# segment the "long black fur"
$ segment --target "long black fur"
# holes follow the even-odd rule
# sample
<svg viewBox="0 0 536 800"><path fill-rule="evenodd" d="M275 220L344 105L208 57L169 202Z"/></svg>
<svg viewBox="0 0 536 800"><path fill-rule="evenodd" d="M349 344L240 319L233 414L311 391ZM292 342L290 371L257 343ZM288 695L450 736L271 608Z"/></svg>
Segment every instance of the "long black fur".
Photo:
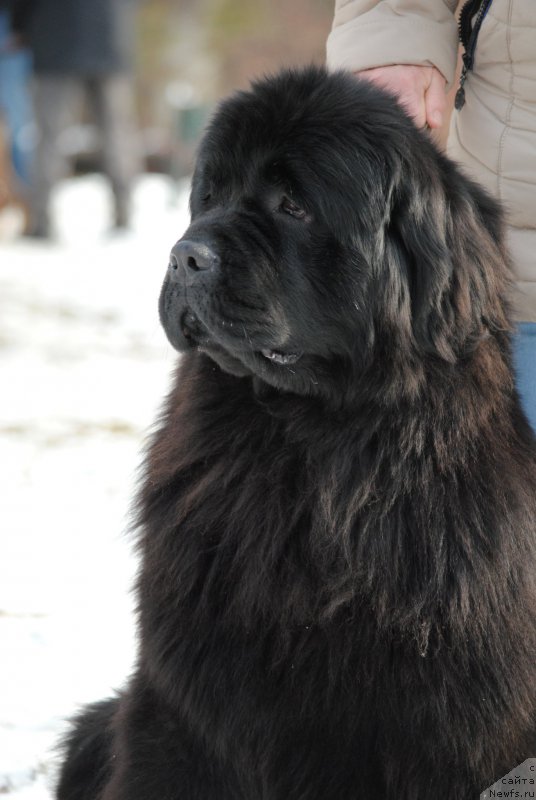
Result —
<svg viewBox="0 0 536 800"><path fill-rule="evenodd" d="M120 698L87 710L74 726L58 791L59 800L467 800L536 752L536 447L513 384L508 303L509 281L501 215L495 203L441 154L389 96L349 76L310 69L271 77L222 103L201 145L192 191L192 224L173 253L160 302L161 318L171 343L184 354L148 456L139 503L141 569L139 580L140 649L135 673Z"/></svg>

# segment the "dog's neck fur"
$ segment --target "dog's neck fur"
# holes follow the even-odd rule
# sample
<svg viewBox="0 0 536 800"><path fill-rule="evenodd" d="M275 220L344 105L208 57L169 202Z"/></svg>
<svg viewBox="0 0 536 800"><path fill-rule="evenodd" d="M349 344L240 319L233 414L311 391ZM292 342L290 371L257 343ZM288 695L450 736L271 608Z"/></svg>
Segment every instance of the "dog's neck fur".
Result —
<svg viewBox="0 0 536 800"><path fill-rule="evenodd" d="M473 397L458 392L455 379L443 386L445 397L426 397L421 414L406 415L395 405L331 413L316 399L256 395L250 379L224 375L206 356L194 354L185 358L167 405L161 432L157 434L149 455L147 477L140 501L142 527L151 520L142 537L143 546L151 552L154 538L184 552L173 568L188 575L179 584L187 595L190 581L206 580L208 603L211 585L226 580L225 602L235 607L237 617L257 619L259 612L284 624L318 623L340 613L349 614L356 603L366 603L381 624L422 631L431 616L462 627L469 623L483 597L473 598L471 587L472 572L489 573L490 605L501 604L493 589L515 579L522 593L525 577L507 575L510 563L523 563L509 552L528 546L517 536L515 514L535 514L536 488L528 450L526 466L511 463L527 430L508 386L501 400L476 392ZM486 503L475 493L466 525L455 519L460 495L468 484L486 487ZM464 578L452 587L450 574L460 574L459 561L465 562ZM210 567L200 565L201 551L211 552ZM323 585L324 592L311 597L309 587ZM409 547L414 555L410 563L400 555ZM403 426L407 418L419 420L410 430ZM526 475L524 487L519 488L519 471ZM265 576L258 583L250 578L256 574ZM325 487L313 495L311 487Z"/></svg>

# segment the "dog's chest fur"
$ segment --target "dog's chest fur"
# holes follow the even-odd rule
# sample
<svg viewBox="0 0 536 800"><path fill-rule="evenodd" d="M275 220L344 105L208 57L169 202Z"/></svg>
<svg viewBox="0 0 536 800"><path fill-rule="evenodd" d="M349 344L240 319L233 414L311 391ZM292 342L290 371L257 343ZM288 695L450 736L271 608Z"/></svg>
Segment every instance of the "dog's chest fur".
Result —
<svg viewBox="0 0 536 800"><path fill-rule="evenodd" d="M393 444L403 464L389 476L385 463L393 463L393 452L382 453L378 442L334 416L326 425L322 408L293 399L291 418L284 398L272 402L255 396L246 379L238 381L210 367L210 362L194 360L186 367L170 402L166 424L153 444L142 502L144 568L140 577L142 640L141 656L155 682L189 720L214 732L213 746L230 759L255 758L272 742L270 758L276 760L292 738L293 758L311 763L332 748L332 758L346 764L359 742L360 770L379 743L403 752L409 726L422 743L424 759L462 746L467 731L497 724L491 709L471 705L475 684L507 708L511 691L487 665L511 646L523 621L517 618L494 635L499 598L482 590L481 580L505 584L492 544L502 524L503 549L508 550L509 532L499 498L480 508L481 496L466 506L463 521L454 502L460 475L431 480L434 467L429 452L403 452L401 440ZM530 646L528 642L520 646L520 681L530 680ZM450 734L444 742L428 736L447 718ZM355 437L355 458L348 459L348 439ZM486 527L487 542L477 540ZM318 734L322 752L314 752Z"/></svg>

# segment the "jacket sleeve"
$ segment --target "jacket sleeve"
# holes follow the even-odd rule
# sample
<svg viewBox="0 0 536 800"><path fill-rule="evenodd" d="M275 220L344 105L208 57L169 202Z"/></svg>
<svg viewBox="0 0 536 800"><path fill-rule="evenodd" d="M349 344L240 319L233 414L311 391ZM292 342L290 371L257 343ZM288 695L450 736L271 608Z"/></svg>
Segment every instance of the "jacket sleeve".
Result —
<svg viewBox="0 0 536 800"><path fill-rule="evenodd" d="M327 42L327 64L330 69L345 69L353 71L388 65L403 64L433 65L442 73L450 87L455 75L458 38L455 11L457 0L336 0L333 26Z"/></svg>

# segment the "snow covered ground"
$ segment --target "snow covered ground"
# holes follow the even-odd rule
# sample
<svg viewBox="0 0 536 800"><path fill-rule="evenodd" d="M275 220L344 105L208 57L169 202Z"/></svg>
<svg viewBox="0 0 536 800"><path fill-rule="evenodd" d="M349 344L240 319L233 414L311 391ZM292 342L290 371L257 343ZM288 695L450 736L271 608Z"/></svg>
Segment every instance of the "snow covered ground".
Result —
<svg viewBox="0 0 536 800"><path fill-rule="evenodd" d="M127 532L129 511L144 443L166 389L175 357L158 324L157 301L170 247L187 227L187 186L173 187L160 177L143 177L136 190L133 231L115 236L106 232L110 213L106 184L100 177L92 176L63 183L55 196L58 244L0 241L0 794L14 800L46 800L52 796L56 764L54 748L67 718L80 703L102 698L125 681L134 659L134 623L130 588L136 566Z"/></svg>

